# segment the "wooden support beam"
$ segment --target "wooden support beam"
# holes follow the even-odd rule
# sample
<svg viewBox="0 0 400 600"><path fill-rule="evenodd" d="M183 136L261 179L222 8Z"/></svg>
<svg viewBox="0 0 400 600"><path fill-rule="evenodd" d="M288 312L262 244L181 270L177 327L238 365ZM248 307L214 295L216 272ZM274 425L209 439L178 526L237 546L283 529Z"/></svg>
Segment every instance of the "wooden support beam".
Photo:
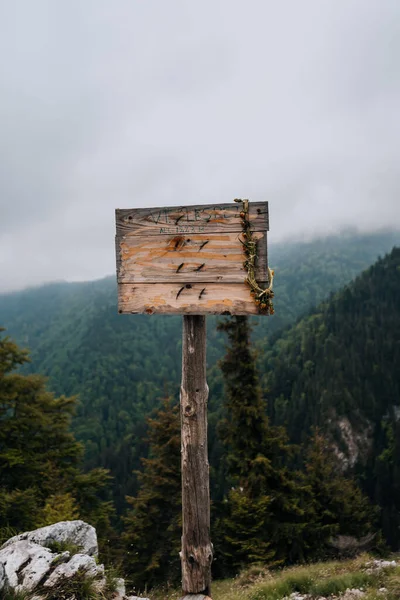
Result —
<svg viewBox="0 0 400 600"><path fill-rule="evenodd" d="M210 515L209 470L207 440L207 411L208 389L206 378L206 321L204 316L195 315L184 316L183 321L182 373L181 396L181 450L182 472L182 548L181 553L182 575L182 588L184 594L200 594L200 598L210 593L211 579L211 567L213 552L210 536Z"/></svg>

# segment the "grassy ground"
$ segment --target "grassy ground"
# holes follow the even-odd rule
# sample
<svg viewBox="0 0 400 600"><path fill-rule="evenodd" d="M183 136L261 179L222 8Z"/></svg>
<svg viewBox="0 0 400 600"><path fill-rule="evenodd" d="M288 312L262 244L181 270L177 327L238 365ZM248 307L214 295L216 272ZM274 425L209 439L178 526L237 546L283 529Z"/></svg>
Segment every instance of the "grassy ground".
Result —
<svg viewBox="0 0 400 600"><path fill-rule="evenodd" d="M266 569L254 567L244 572L234 579L214 582L212 588L212 600L279 600L289 596L293 593L308 594L314 598L339 596L349 589L358 589L365 593L360 596L360 600L400 600L400 567L390 567L379 570L372 570L365 564L372 560L368 555L363 555L353 560L318 563L310 565L294 567L271 572ZM167 591L159 589L148 594L151 600L178 600L182 595L177 591Z"/></svg>

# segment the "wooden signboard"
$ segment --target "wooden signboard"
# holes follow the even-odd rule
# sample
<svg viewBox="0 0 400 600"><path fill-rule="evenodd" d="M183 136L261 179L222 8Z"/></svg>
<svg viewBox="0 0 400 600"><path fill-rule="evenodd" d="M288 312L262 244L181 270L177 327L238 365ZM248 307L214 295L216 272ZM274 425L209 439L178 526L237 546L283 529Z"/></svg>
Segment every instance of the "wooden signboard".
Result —
<svg viewBox="0 0 400 600"><path fill-rule="evenodd" d="M245 283L247 275L243 246L244 241L242 213L243 205L241 201L228 204L116 210L116 245L119 312L123 314L145 313L199 315L215 314L246 315L263 314L250 294L250 288ZM253 238L257 245L257 258L255 266L255 277L261 287L269 282L267 255L267 234L269 227L267 202L248 204L248 218Z"/></svg>
<svg viewBox="0 0 400 600"><path fill-rule="evenodd" d="M211 600L211 569L213 550L210 533L209 467L207 453L207 410L208 388L206 381L206 314L241 315L272 314L272 273L268 267L267 258L268 206L267 202L250 204L247 200L239 200L230 204L124 210L116 209L116 244L119 312L123 314L183 314L181 412L182 518L182 546L181 555L183 600Z"/></svg>

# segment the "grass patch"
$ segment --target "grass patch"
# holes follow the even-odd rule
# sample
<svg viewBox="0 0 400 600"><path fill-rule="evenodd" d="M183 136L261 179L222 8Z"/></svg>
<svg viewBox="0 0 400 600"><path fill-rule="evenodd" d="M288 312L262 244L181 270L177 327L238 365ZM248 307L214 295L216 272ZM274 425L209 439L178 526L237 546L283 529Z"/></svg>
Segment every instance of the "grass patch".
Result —
<svg viewBox="0 0 400 600"><path fill-rule="evenodd" d="M238 586L243 587L253 585L261 580L266 580L273 577L270 571L265 565L261 564L254 564L244 570L235 578L235 582Z"/></svg>
<svg viewBox="0 0 400 600"><path fill-rule="evenodd" d="M373 595L373 590L383 586L388 577L388 570L383 570L371 573L366 573L363 567L368 559L365 555L350 561L340 561L315 564L283 570L276 574L273 580L260 583L250 590L247 599L252 600L280 600L284 597L296 592L303 594L309 594L313 597L339 595L348 589L361 588L365 590L371 588L371 600ZM393 595L390 600L400 600L400 575L396 583L393 577ZM381 594L379 597L384 600L385 596Z"/></svg>
<svg viewBox="0 0 400 600"><path fill-rule="evenodd" d="M60 553L68 551L71 556L82 553L83 549L82 546L77 545L72 543L68 541L60 541L62 542L53 541L46 545L49 550L55 553Z"/></svg>
<svg viewBox="0 0 400 600"><path fill-rule="evenodd" d="M234 579L214 581L212 585L212 592L211 596L213 600L280 600L294 592L302 594L309 594L316 599L320 596L341 595L346 589L363 588L365 595L361 600L400 600L400 568L387 568L370 573L366 573L366 563L371 561L371 557L365 554L351 560L331 561L287 568L271 571L258 565L248 568ZM151 590L147 595L153 600L179 600L182 596L179 590L163 589L159 588ZM387 591L380 592L379 588L386 588Z"/></svg>
<svg viewBox="0 0 400 600"><path fill-rule="evenodd" d="M16 591L10 588L1 592L0 593L0 600L29 600L28 593L29 592Z"/></svg>
<svg viewBox="0 0 400 600"><path fill-rule="evenodd" d="M296 591L295 587L288 581L284 579L268 583L265 585L263 585L249 596L250 600L280 600L280 599L290 595L292 592Z"/></svg>
<svg viewBox="0 0 400 600"><path fill-rule="evenodd" d="M308 593L310 593L314 596L326 596L337 595L347 590L345 589L364 588L369 587L379 582L379 574L369 574L361 571L352 573L337 575L324 580L314 582L309 588Z"/></svg>
<svg viewBox="0 0 400 600"><path fill-rule="evenodd" d="M106 598L112 598L113 594L117 591L117 580L120 578L118 570L112 567L106 569L105 574L106 584L104 594Z"/></svg>
<svg viewBox="0 0 400 600"><path fill-rule="evenodd" d="M390 570L389 574L385 583L385 587L387 588L388 592L388 598L391 600L400 600L400 568Z"/></svg>
<svg viewBox="0 0 400 600"><path fill-rule="evenodd" d="M0 547L6 542L13 537L16 536L19 532L15 529L9 526L5 526L0 528Z"/></svg>
<svg viewBox="0 0 400 600"><path fill-rule="evenodd" d="M108 600L111 596L105 595L104 591L99 589L99 576L89 576L83 569L79 569L72 577L61 577L55 586L49 588L42 586L34 591L32 595L39 596L45 600Z"/></svg>

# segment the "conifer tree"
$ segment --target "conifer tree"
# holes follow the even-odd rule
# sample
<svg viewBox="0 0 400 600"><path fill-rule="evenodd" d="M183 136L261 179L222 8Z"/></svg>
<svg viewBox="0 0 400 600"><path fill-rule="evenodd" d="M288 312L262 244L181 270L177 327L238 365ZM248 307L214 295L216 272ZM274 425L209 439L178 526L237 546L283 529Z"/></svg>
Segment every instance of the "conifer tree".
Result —
<svg viewBox="0 0 400 600"><path fill-rule="evenodd" d="M179 407L173 404L172 399L166 399L153 417L147 420L148 428L149 457L142 459L143 471L138 473L140 488L137 497L126 497L131 507L124 520L125 524L123 540L125 550L124 559L125 572L136 590L141 590L159 583L178 582L180 574L180 561L179 557L181 529L181 487L180 464L180 428Z"/></svg>
<svg viewBox="0 0 400 600"><path fill-rule="evenodd" d="M262 398L254 357L250 344L250 330L247 317L235 317L219 326L228 336L229 344L226 355L221 364L225 382L224 406L226 417L220 433L225 448L228 472L235 487L228 495L216 525L218 539L222 542L222 557L228 569L236 569L246 563L259 562L277 563L297 558L301 551L301 538L304 525L301 488L295 476L287 467L290 450L284 428L270 426Z"/></svg>
<svg viewBox="0 0 400 600"><path fill-rule="evenodd" d="M374 462L374 469L372 481L374 486L373 493L376 500L382 509L381 522L385 538L392 549L397 551L399 538L400 524L400 426L396 414L393 414L391 421L386 420L381 423L381 441L382 451L376 458Z"/></svg>
<svg viewBox="0 0 400 600"><path fill-rule="evenodd" d="M311 438L305 457L304 483L308 494L306 526L304 532L304 541L307 546L307 557L320 558L327 550L333 537L340 535L351 536L357 539L363 538L372 532L376 532L377 509L373 506L354 481L343 474L340 463L329 444L319 430L315 429Z"/></svg>
<svg viewBox="0 0 400 600"><path fill-rule="evenodd" d="M14 370L28 361L28 353L20 348L7 337L0 336L0 528L12 528L18 531L35 528L54 519L83 517L96 526L100 522L110 527L109 521L112 510L110 503L104 502L101 496L107 483L108 475L102 468L86 474L82 472L83 447L74 437L69 428L76 401L74 398L56 397L45 389L45 379L37 375L24 375ZM90 509L82 500L89 495L91 499ZM85 485L85 492L80 488Z"/></svg>

